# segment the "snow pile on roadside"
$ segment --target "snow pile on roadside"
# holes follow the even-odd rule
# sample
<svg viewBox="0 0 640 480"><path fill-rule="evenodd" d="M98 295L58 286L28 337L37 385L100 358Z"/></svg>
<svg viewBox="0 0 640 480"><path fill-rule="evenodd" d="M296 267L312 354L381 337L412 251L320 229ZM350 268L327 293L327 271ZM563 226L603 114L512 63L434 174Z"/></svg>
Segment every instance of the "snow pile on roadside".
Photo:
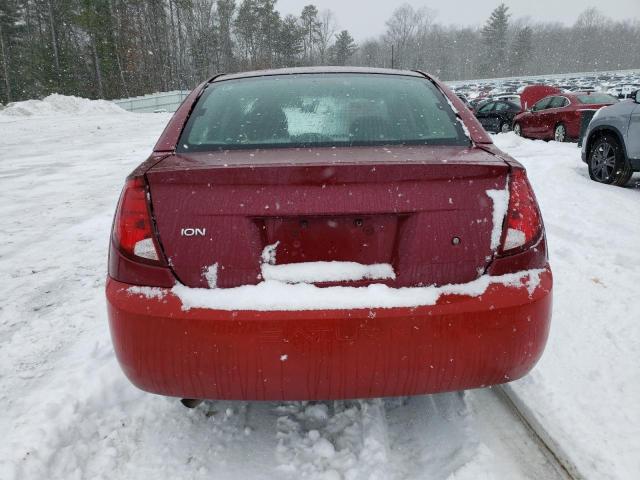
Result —
<svg viewBox="0 0 640 480"><path fill-rule="evenodd" d="M638 293L640 282L640 217L637 213L640 202L640 185L637 175L626 188L603 185L590 180L586 166L580 159L580 151L575 144L526 140L510 133L493 136L496 145L524 164L541 208L547 233L550 262L554 277L554 307L549 342L540 362L530 375L505 387L533 412L536 421L547 431L552 440L563 448L572 463L584 478L603 479L636 479L640 470L640 305Z"/></svg>
<svg viewBox="0 0 640 480"><path fill-rule="evenodd" d="M29 100L10 103L4 109L0 111L0 119L5 119L19 117L42 116L51 116L63 114L74 115L90 115L110 113L123 113L127 112L112 102L104 100L94 100L73 96L68 96L57 94L52 94L41 100Z"/></svg>

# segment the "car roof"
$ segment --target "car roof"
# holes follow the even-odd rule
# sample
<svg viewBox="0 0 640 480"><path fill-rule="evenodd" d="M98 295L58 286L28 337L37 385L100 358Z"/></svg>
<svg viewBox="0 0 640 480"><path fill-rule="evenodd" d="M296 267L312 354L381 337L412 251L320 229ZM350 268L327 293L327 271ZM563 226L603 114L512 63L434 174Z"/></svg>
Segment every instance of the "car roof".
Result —
<svg viewBox="0 0 640 480"><path fill-rule="evenodd" d="M507 99L492 99L494 100L489 100L478 105L479 108L483 107L491 103L498 104L498 103L505 104L518 108L521 108L515 103Z"/></svg>
<svg viewBox="0 0 640 480"><path fill-rule="evenodd" d="M218 75L211 80L213 82L234 79L267 76L304 74L341 73L380 74L407 76L425 78L423 74L415 71L380 68L356 67L347 66L347 67L321 66L317 67L301 67L261 70L250 71Z"/></svg>
<svg viewBox="0 0 640 480"><path fill-rule="evenodd" d="M556 92L558 93L553 93L545 96L541 98L538 102L542 100L548 99L554 97L564 97L570 100L574 99L575 101L577 93L575 92Z"/></svg>

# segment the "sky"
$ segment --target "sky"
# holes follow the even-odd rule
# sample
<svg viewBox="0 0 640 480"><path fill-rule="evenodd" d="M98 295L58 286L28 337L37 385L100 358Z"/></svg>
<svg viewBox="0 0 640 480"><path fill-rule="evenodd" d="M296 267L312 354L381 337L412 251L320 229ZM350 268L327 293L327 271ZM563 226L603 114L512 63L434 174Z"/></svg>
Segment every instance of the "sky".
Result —
<svg viewBox="0 0 640 480"><path fill-rule="evenodd" d="M385 31L385 22L391 15L394 9L407 2L417 8L425 6L436 12L436 20L443 24L481 25L488 17L491 11L499 4L501 0L454 0L450 1L386 0L278 0L276 8L284 15L291 13L298 15L306 4L313 3L319 10L330 9L336 14L339 28L349 30L356 40L361 40L379 35ZM574 23L580 12L592 6L596 7L609 17L617 20L633 18L640 19L640 0L607 0L604 7L601 2L585 0L505 0L514 18L528 16L534 21L556 21L570 25Z"/></svg>

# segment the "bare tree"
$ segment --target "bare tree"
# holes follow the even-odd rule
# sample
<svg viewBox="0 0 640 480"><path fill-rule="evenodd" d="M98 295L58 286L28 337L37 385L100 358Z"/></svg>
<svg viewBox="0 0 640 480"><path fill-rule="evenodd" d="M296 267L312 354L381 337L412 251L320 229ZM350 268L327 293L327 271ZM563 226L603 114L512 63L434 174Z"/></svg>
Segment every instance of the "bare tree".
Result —
<svg viewBox="0 0 640 480"><path fill-rule="evenodd" d="M319 17L319 25L317 39L317 43L319 58L321 64L326 64L327 60L327 52L333 38L337 30L337 25L334 13L330 10L326 9L321 11Z"/></svg>
<svg viewBox="0 0 640 480"><path fill-rule="evenodd" d="M411 58L412 47L417 43L419 38L423 38L428 28L432 14L428 8L415 9L410 5L406 3L395 9L390 19L386 21L387 30L384 37L385 42L394 50L394 66L400 68L405 68L412 63Z"/></svg>

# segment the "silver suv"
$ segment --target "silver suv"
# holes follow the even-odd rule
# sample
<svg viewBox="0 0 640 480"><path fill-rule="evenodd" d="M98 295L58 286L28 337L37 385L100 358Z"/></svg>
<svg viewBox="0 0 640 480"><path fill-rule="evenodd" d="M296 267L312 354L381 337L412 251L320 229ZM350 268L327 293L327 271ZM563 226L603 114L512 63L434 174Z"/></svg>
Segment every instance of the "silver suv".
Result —
<svg viewBox="0 0 640 480"><path fill-rule="evenodd" d="M587 163L591 179L603 183L621 186L627 183L634 171L640 171L640 91L636 91L632 101L624 101L598 110L593 117L586 130L582 144L582 160Z"/></svg>

